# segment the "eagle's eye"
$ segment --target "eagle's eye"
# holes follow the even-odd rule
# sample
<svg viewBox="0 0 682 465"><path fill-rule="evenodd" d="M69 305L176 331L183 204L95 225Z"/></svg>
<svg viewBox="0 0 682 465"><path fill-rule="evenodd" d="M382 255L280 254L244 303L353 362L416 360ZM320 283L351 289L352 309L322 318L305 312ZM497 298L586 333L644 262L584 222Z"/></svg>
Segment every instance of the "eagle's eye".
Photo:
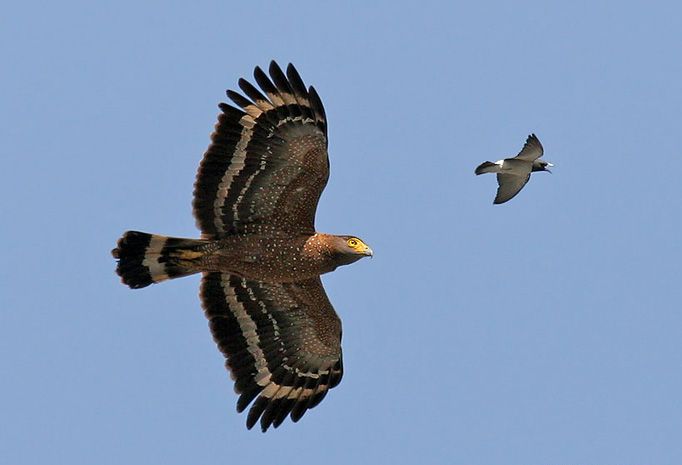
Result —
<svg viewBox="0 0 682 465"><path fill-rule="evenodd" d="M348 239L347 243L350 247L354 248L357 247L358 243L357 239L351 238L352 239Z"/></svg>

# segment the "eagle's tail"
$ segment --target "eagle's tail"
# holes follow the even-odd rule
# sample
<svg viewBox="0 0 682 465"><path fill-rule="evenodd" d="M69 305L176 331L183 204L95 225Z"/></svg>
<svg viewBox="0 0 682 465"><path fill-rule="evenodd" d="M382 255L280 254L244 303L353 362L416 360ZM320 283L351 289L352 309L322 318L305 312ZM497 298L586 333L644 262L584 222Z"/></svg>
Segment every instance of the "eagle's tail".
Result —
<svg viewBox="0 0 682 465"><path fill-rule="evenodd" d="M488 161L486 161L477 167L474 174L478 175L486 173L496 173L500 171L500 165L497 165L499 164Z"/></svg>
<svg viewBox="0 0 682 465"><path fill-rule="evenodd" d="M112 250L112 256L118 260L116 271L121 278L122 282L132 288L142 288L154 283L178 277L190 275L200 271L199 262L204 255L207 241L190 239L175 238L135 231L127 231L119 240L116 248Z"/></svg>

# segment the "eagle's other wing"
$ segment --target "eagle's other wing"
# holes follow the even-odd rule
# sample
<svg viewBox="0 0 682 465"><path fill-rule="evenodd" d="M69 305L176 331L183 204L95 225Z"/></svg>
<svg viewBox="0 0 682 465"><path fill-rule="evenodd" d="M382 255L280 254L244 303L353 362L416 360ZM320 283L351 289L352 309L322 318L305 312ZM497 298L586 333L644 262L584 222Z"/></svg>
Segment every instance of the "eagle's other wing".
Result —
<svg viewBox="0 0 682 465"><path fill-rule="evenodd" d="M270 63L269 78L259 67L255 67L254 76L262 92L244 79L239 79L239 85L246 97L229 89L226 94L239 108L223 103L211 142L200 165L195 183L193 207L197 223L205 238L214 238L232 234L280 231L292 233L313 233L315 213L320 196L328 180L329 168L327 149L327 124L323 106L313 87L306 88L294 66L289 64L285 74L274 61Z"/></svg>
<svg viewBox="0 0 682 465"><path fill-rule="evenodd" d="M240 396L236 407L240 413L253 401L247 419L247 427L251 428L259 419L263 432L271 426L278 427L288 415L295 422L323 399L329 390L339 383L342 376L341 323L326 295L319 277L302 282L274 284L247 280L230 274L213 272L204 274L201 289L202 302L215 341L227 359L226 364L235 382L235 390Z"/></svg>

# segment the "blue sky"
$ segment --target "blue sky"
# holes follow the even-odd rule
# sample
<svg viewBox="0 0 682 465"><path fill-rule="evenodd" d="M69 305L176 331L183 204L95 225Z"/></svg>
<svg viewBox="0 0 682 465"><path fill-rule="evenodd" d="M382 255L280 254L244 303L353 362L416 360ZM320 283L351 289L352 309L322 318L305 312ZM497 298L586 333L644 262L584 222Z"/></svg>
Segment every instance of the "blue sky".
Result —
<svg viewBox="0 0 682 465"><path fill-rule="evenodd" d="M15 3L5 7L0 24L0 131L3 265L0 272L0 462L11 464L205 464L321 461L325 463L570 464L673 464L682 461L682 288L680 284L682 185L679 180L682 94L682 9L677 2L347 2L331 6L315 2L194 2L187 4L120 2ZM326 289L344 323L344 380L297 424L288 423L266 434L246 430L222 358L211 339L198 299L198 275L134 292L119 284L109 252L124 229L135 229L186 237L198 236L191 213L192 184L225 91L271 59L295 63L305 81L318 89L328 114L332 175L318 209L317 226L322 231L361 236L376 255L324 277ZM495 178L472 174L478 163L516 154L531 131L539 135L555 174L538 173L510 203L494 207Z"/></svg>

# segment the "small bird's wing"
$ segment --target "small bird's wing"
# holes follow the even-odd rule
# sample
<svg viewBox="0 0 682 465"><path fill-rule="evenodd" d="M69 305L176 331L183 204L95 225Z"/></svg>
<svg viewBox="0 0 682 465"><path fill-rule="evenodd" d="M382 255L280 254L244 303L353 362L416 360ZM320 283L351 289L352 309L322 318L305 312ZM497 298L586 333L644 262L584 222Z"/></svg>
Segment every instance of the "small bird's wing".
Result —
<svg viewBox="0 0 682 465"><path fill-rule="evenodd" d="M271 426L277 427L288 417L297 422L308 409L315 407L342 379L341 322L328 299L319 277L304 281L288 283L271 283L249 280L225 273L212 272L204 274L201 287L201 298L214 340L227 359L226 364L235 382L235 390L240 396L236 407L240 413L251 404L247 419L249 430L259 419L263 432Z"/></svg>
<svg viewBox="0 0 682 465"><path fill-rule="evenodd" d="M493 204L500 204L508 201L518 194L520 191L526 184L530 178L530 172L525 177L506 173L498 173L497 175L498 187L497 194Z"/></svg>
<svg viewBox="0 0 682 465"><path fill-rule="evenodd" d="M534 161L539 158L543 156L543 148L539 140L535 134L531 134L527 139L525 144L521 151L515 158L528 161Z"/></svg>

